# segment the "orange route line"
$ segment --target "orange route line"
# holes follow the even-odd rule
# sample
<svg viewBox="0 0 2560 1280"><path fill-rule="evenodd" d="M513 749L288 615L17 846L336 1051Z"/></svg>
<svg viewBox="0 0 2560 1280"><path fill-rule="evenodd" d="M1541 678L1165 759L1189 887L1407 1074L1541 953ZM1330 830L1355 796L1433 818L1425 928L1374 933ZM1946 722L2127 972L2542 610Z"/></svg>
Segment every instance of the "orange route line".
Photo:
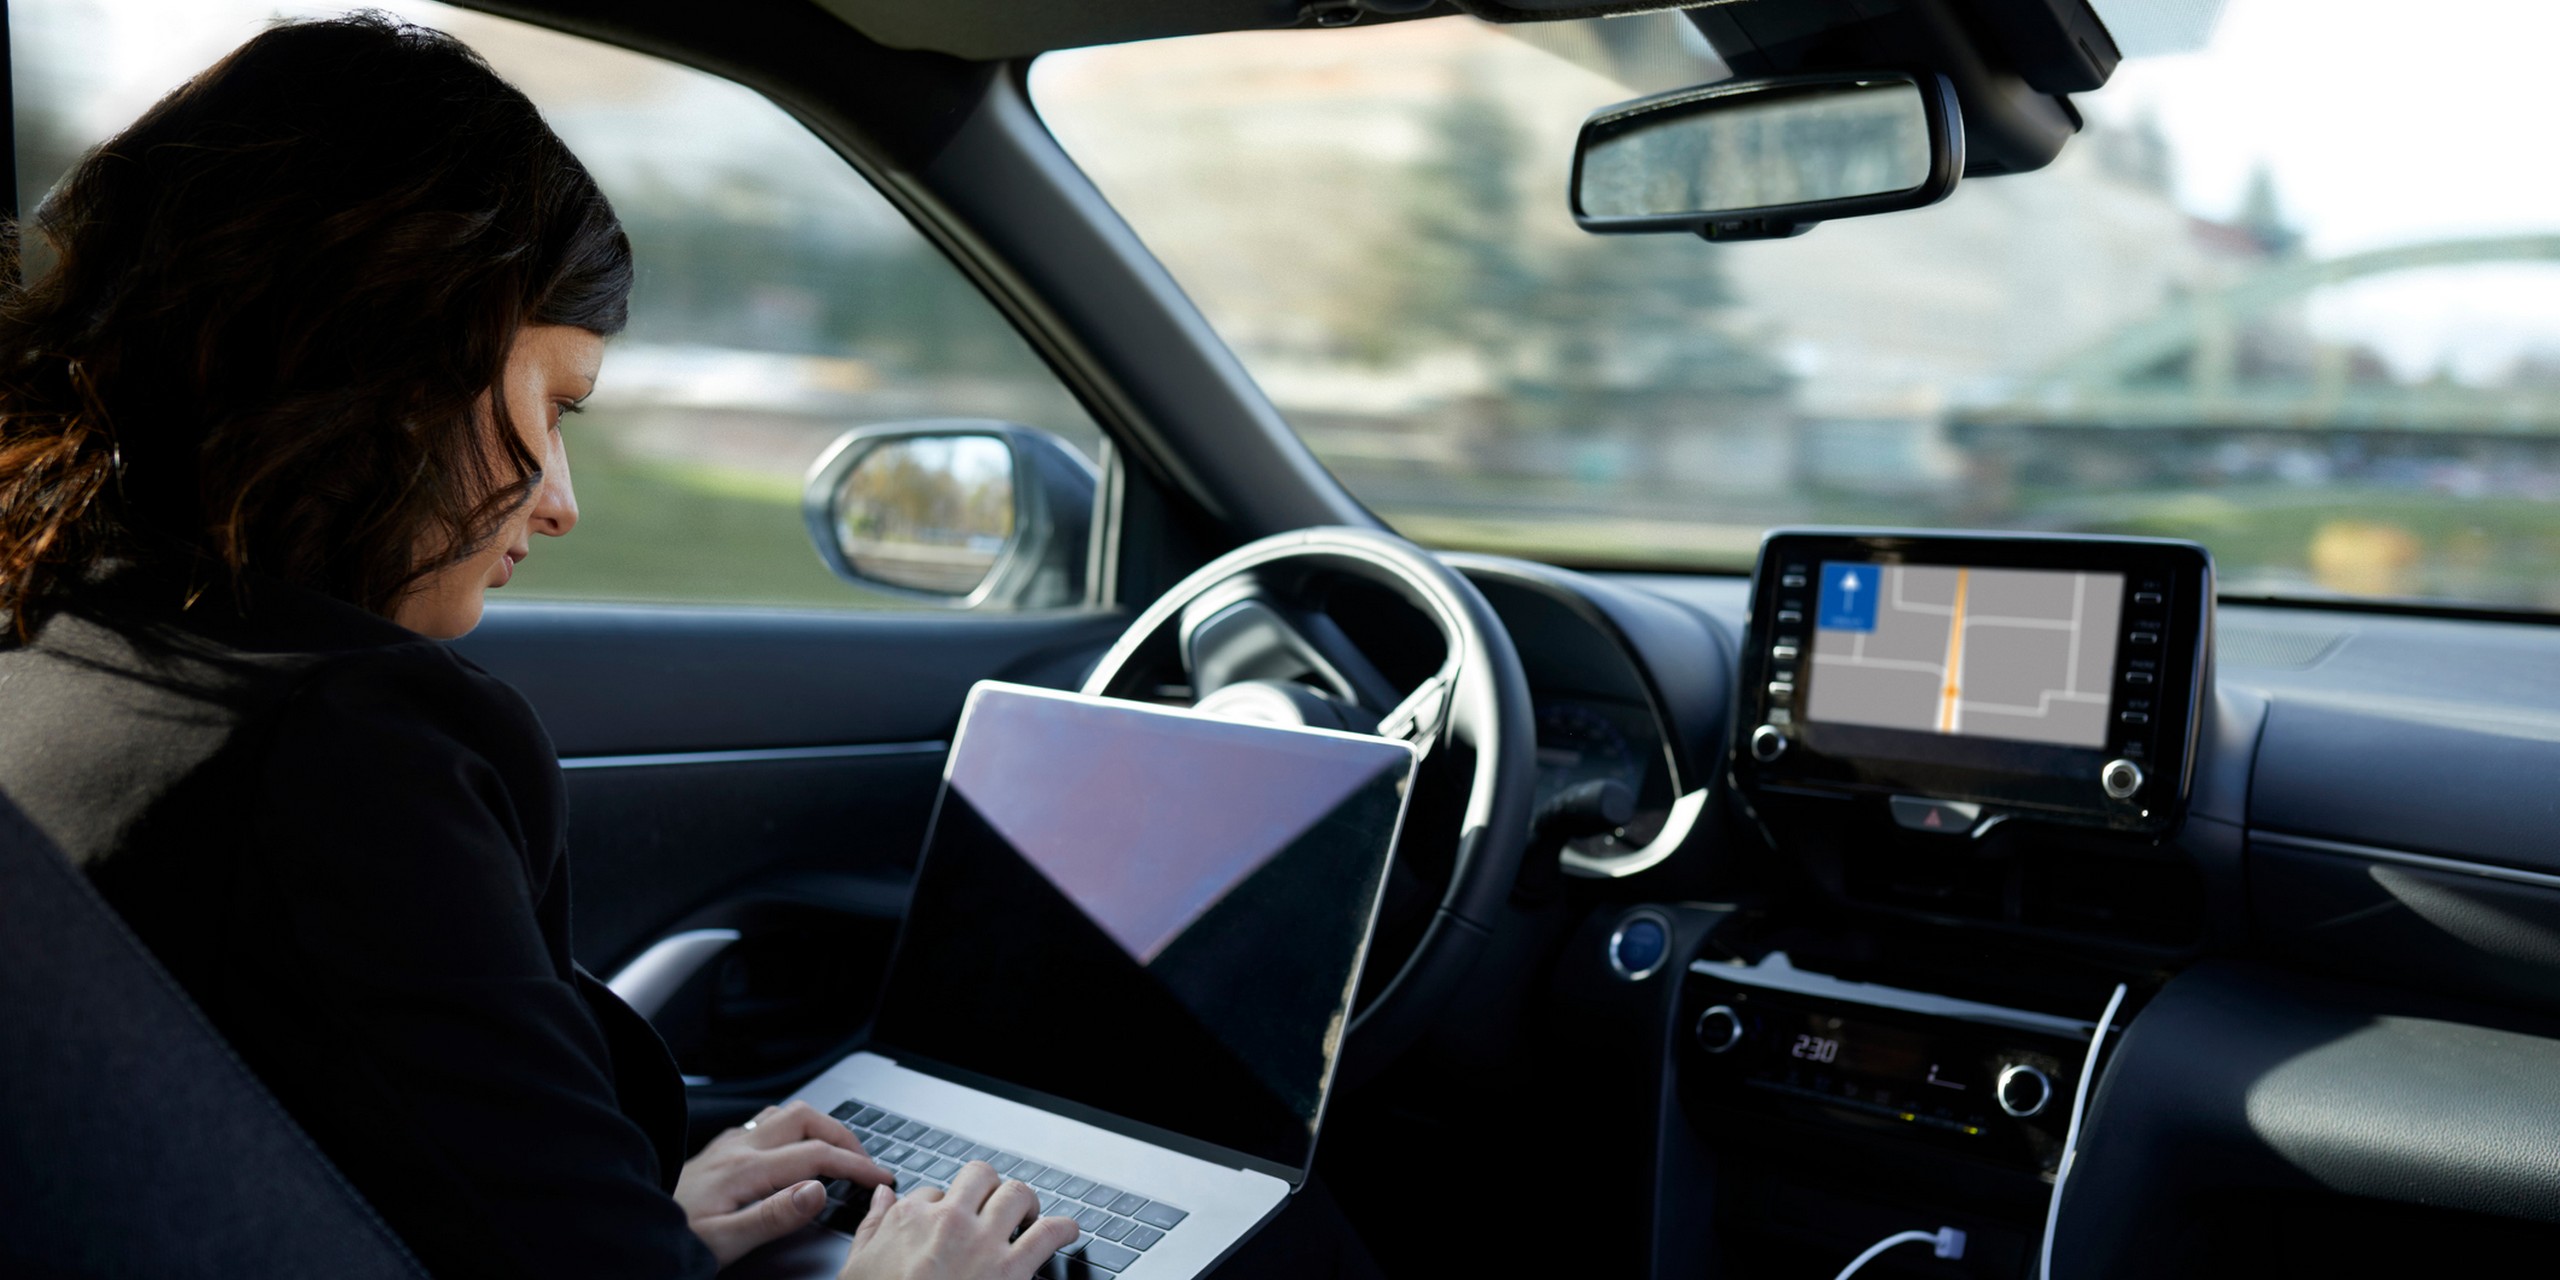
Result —
<svg viewBox="0 0 2560 1280"><path fill-rule="evenodd" d="M1966 601L1970 569L1959 568L1945 669L1946 675L1939 720L1939 733L1952 733L1956 731L1955 721L1960 693L1960 664L1962 655Z"/></svg>

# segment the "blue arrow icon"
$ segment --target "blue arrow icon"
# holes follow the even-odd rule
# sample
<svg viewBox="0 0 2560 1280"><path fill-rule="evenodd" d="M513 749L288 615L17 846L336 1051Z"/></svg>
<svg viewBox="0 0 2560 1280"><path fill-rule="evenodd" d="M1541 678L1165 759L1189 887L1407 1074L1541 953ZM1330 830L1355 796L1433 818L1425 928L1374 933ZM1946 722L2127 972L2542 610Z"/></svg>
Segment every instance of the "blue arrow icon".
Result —
<svg viewBox="0 0 2560 1280"><path fill-rule="evenodd" d="M1875 629L1877 609L1876 573L1870 572L1875 566L1853 563L1824 563L1816 626L1825 630L1871 632Z"/></svg>

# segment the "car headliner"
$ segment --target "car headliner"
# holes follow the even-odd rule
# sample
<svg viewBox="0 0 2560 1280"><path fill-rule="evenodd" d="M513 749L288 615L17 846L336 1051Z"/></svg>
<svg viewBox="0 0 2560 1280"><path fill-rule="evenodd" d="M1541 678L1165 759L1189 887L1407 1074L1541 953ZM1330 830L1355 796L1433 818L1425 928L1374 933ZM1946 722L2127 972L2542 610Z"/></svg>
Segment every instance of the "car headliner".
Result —
<svg viewBox="0 0 2560 1280"><path fill-rule="evenodd" d="M1687 7L1678 0L1080 0L1076 4L1049 0L816 0L817 4L877 42L895 48L934 51L979 61L1027 57L1047 50L1231 30L1308 28L1380 22L1466 12L1495 22L1574 19Z"/></svg>

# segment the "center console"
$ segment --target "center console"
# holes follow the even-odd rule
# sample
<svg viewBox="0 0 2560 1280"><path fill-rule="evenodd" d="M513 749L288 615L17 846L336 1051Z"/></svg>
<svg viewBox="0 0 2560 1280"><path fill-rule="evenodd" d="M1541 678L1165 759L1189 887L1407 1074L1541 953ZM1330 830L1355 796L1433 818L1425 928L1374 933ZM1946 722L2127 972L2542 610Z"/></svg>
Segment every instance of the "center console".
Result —
<svg viewBox="0 0 2560 1280"><path fill-rule="evenodd" d="M2212 663L2213 571L2201 546L2154 539L1809 529L1774 532L1763 545L1742 642L1728 772L1730 795L1764 844L1775 906L1717 929L1717 946L1682 972L1673 1060L1688 1134L1717 1168L1717 1273L1805 1272L1895 1231L1955 1226L1972 1237L1969 1254L1925 1274L2028 1276L2102 1009L2117 977L2192 944L2203 926L2196 871L2174 841L2187 815Z"/></svg>
<svg viewBox="0 0 2560 1280"><path fill-rule="evenodd" d="M1773 952L1754 964L1697 962L1683 988L1682 1082L1697 1111L1756 1110L1898 1138L2032 1175L2051 1175L2058 1166L2066 1137L2072 1095L2095 1022L1838 978L1793 966L1785 952Z"/></svg>

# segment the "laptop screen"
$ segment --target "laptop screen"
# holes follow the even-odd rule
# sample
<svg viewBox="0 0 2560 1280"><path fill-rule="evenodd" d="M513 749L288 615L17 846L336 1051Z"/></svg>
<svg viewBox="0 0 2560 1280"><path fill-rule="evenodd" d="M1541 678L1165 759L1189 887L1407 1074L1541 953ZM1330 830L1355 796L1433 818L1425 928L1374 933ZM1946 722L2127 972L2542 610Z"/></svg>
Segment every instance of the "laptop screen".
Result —
<svg viewBox="0 0 2560 1280"><path fill-rule="evenodd" d="M1399 821L1414 754L1399 741L1243 723L986 682L973 692L947 763L943 789L873 1033L884 1052L905 1052L1287 1167L1305 1169Z"/></svg>

